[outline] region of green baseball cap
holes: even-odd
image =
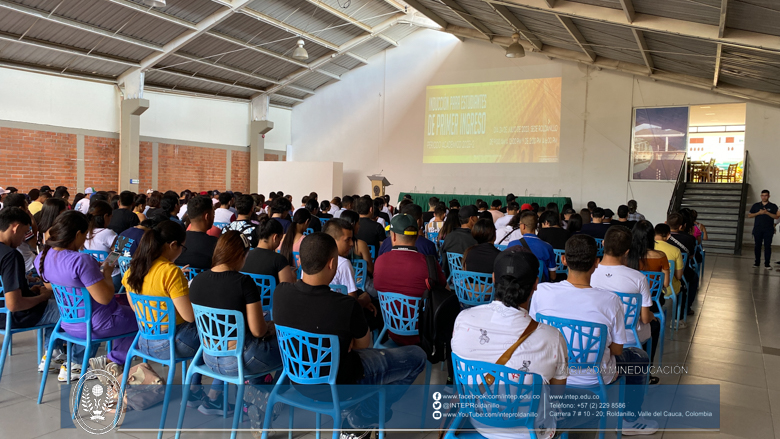
[[[417,226],[417,222],[411,215],[405,214],[400,214],[393,217],[390,222],[389,230],[394,233],[402,235],[406,235],[413,236],[418,235]],[[411,228],[414,227],[416,231],[405,231],[405,229]]]

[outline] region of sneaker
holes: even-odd
[[[117,377],[121,377],[123,370],[122,366],[116,363],[109,362],[106,356],[98,356],[100,357],[89,358],[89,366],[90,370],[104,370],[109,372],[112,376]],[[102,375],[98,375],[98,379],[102,384],[107,385],[107,378]]]
[[[634,421],[630,422],[624,419],[623,421],[622,434],[625,435],[649,435],[655,433],[658,429],[658,424],[655,420],[650,420],[640,417]]]
[[[769,265],[765,265],[765,269],[770,270],[772,270],[772,267]]]
[[[52,353],[52,359],[49,366],[49,371],[52,372],[57,371],[60,365],[66,361],[66,354],[59,349],[55,348]],[[43,370],[47,356],[44,354],[38,367],[38,372],[43,374]]]
[[[677,323],[680,325],[676,325],[675,322],[671,322],[669,327],[671,328],[669,329],[675,329],[676,327],[680,329],[684,329],[687,328],[687,324],[685,321],[681,320]]]
[[[371,429],[366,431],[360,432],[341,432],[340,435],[340,439],[362,439],[369,438],[371,433]]]
[[[695,311],[691,308],[690,307],[687,311],[687,315],[690,316],[694,315],[695,313]]]
[[[753,268],[758,268],[761,266],[757,263],[755,263],[754,265],[753,263]]]
[[[206,415],[223,415],[223,399],[220,395],[216,400],[212,400],[209,398],[205,398],[204,400],[198,408],[199,412]],[[229,415],[233,412],[234,408],[234,404],[228,404],[227,415]]]
[[[71,363],[71,372],[70,381],[77,380],[81,377],[81,364]],[[68,382],[67,373],[67,368],[64,363],[60,368],[58,379],[59,382]]]
[[[197,391],[190,391],[187,402],[187,407],[194,408],[198,407],[207,399],[206,394],[200,387]]]

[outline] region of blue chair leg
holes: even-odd
[[[3,338],[2,350],[0,352],[0,380],[2,377],[2,375],[6,358],[10,348],[11,342],[11,335],[7,331]]]
[[[385,430],[385,416],[386,408],[385,410],[386,398],[386,391],[384,388],[380,388],[379,395],[379,427],[378,425],[379,433],[379,439],[384,439],[385,435],[384,428]],[[428,393],[426,390],[426,396]]]
[[[223,418],[227,418],[228,406],[229,383],[226,380],[223,384]]]
[[[167,417],[167,413],[172,391],[173,391],[173,382],[176,369],[175,364],[175,359],[170,359],[168,378],[166,385],[166,389],[164,397],[162,410],[159,430],[158,433],[158,439],[162,439],[163,431]],[[181,402],[186,406],[186,399]]]
[[[186,375],[187,369],[187,362],[186,360],[181,362],[182,370],[182,384],[184,384],[184,380]]]
[[[293,406],[289,406],[289,410],[288,429],[288,439],[292,439],[292,433],[294,422],[294,408]],[[267,408],[267,412],[271,412],[272,411]],[[334,422],[335,424],[335,419]]]
[[[316,413],[315,418],[315,433],[316,439],[320,439],[321,423],[321,415],[320,413]]]
[[[333,424],[334,431],[333,429],[332,439],[340,439],[340,428],[343,423],[343,419],[340,411],[337,407],[330,415],[332,417],[334,425]],[[316,439],[320,439],[318,436]]]
[[[175,439],[180,439],[181,434],[181,430],[183,426],[184,419],[185,413],[187,406],[187,401],[189,397],[191,381],[193,373],[188,372],[183,386],[182,393],[182,397],[180,410],[179,417],[177,423],[177,428],[175,436]]]
[[[53,332],[49,345],[47,349],[46,358],[44,365],[44,373],[42,374],[41,383],[39,390],[39,396],[38,394],[37,404],[41,404],[43,395],[45,388],[47,376],[47,372],[49,368],[51,361],[51,356],[53,349],[55,343],[57,339]],[[70,359],[69,355],[67,359]]]
[[[106,354],[110,353],[111,351],[112,345],[112,341],[110,340],[106,342]]]
[[[43,343],[44,334],[43,329],[39,329],[36,331],[37,335],[36,339],[37,357],[37,362],[38,360],[39,362],[42,357],[42,353]]]
[[[119,394],[118,401],[123,401],[124,393],[126,390],[127,383],[129,378],[129,371],[131,367],[132,360],[135,356],[132,348],[128,353],[126,358],[126,362],[124,368],[121,381],[120,382],[120,390]]]
[[[245,386],[242,381],[242,383],[237,385],[236,400],[236,405],[233,420],[232,426],[231,439],[235,439],[236,437],[239,420],[241,416],[243,411],[240,406],[243,400]],[[228,412],[225,409],[224,412]]]

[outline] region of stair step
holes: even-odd
[[[702,217],[702,214],[713,214],[717,215],[721,214],[730,215],[739,215],[740,208],[736,206],[717,206],[713,207],[705,206],[696,206],[695,210],[698,212],[698,217]]]
[[[734,190],[738,189],[741,190],[743,185],[742,183],[686,183],[686,191],[688,188],[693,189],[706,189],[710,190],[714,189],[721,190]]]
[[[735,242],[721,241],[715,241],[709,240],[704,242],[704,249],[706,250],[718,248],[723,249],[729,249],[734,250],[735,246]]]
[[[728,195],[737,195],[737,196],[741,195],[741,189],[737,190],[728,189],[726,190],[704,189],[692,189],[686,188],[685,193],[686,196],[690,194],[693,195],[721,195],[719,194]]]
[[[706,224],[708,235],[708,237],[717,234],[725,234],[736,235],[737,231],[737,227],[735,223],[732,227],[722,227],[708,224]]]
[[[734,242],[738,239],[736,233],[730,234],[717,234],[709,233],[708,236],[709,240],[704,242]]]
[[[719,254],[732,255],[736,254],[733,248],[729,249],[721,248],[709,247],[711,248],[705,248],[707,254]]]
[[[720,201],[714,200],[692,200],[684,198],[681,203],[681,207],[707,207],[730,208],[739,209],[741,205],[740,200],[724,200]]]
[[[698,215],[697,221],[701,222],[707,226],[716,221],[729,222],[736,223],[739,219],[738,214],[727,214],[707,213],[703,213],[697,209]]]
[[[725,194],[691,194],[685,193],[683,197],[683,201],[689,200],[694,201],[731,201],[737,203],[741,203],[741,195]]]

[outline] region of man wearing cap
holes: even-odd
[[[374,286],[377,291],[397,293],[412,297],[421,297],[427,288],[428,272],[428,262],[425,255],[419,253],[415,245],[420,228],[416,219],[408,214],[402,213],[392,218],[390,224],[390,239],[392,243],[392,250],[378,257],[374,266]],[[419,336],[398,336],[390,334],[391,338],[400,345],[409,345],[419,343]],[[430,262],[435,265],[439,285],[446,285],[446,280],[441,268],[433,256],[429,256]]]
[[[442,256],[442,260],[445,267],[445,271],[449,274],[449,269],[446,256],[448,252],[460,254],[463,254],[467,248],[477,244],[476,240],[471,234],[471,229],[478,219],[478,213],[477,208],[473,205],[468,205],[458,209],[458,217],[460,224],[460,228],[455,229],[446,235],[440,250]]]
[[[83,198],[76,204],[75,209],[81,212],[86,215],[88,213],[90,205],[90,198],[95,192],[94,188],[89,187],[84,190],[85,197]]]
[[[548,325],[534,322],[528,312],[532,297],[538,285],[538,260],[519,246],[502,252],[495,258],[493,276],[495,288],[493,302],[464,310],[457,317],[453,331],[452,344],[453,353],[466,360],[494,363],[506,353],[510,355],[505,365],[510,368],[540,375],[545,383],[559,386],[557,390],[562,391],[568,378],[567,349],[566,341],[558,330]],[[523,427],[496,430],[473,419],[472,423],[479,433],[487,437],[528,438],[527,430]],[[546,410],[540,409],[535,423],[540,438],[550,438],[555,432],[555,419],[547,416]],[[518,341],[527,330],[531,332],[512,353],[507,349]]]

